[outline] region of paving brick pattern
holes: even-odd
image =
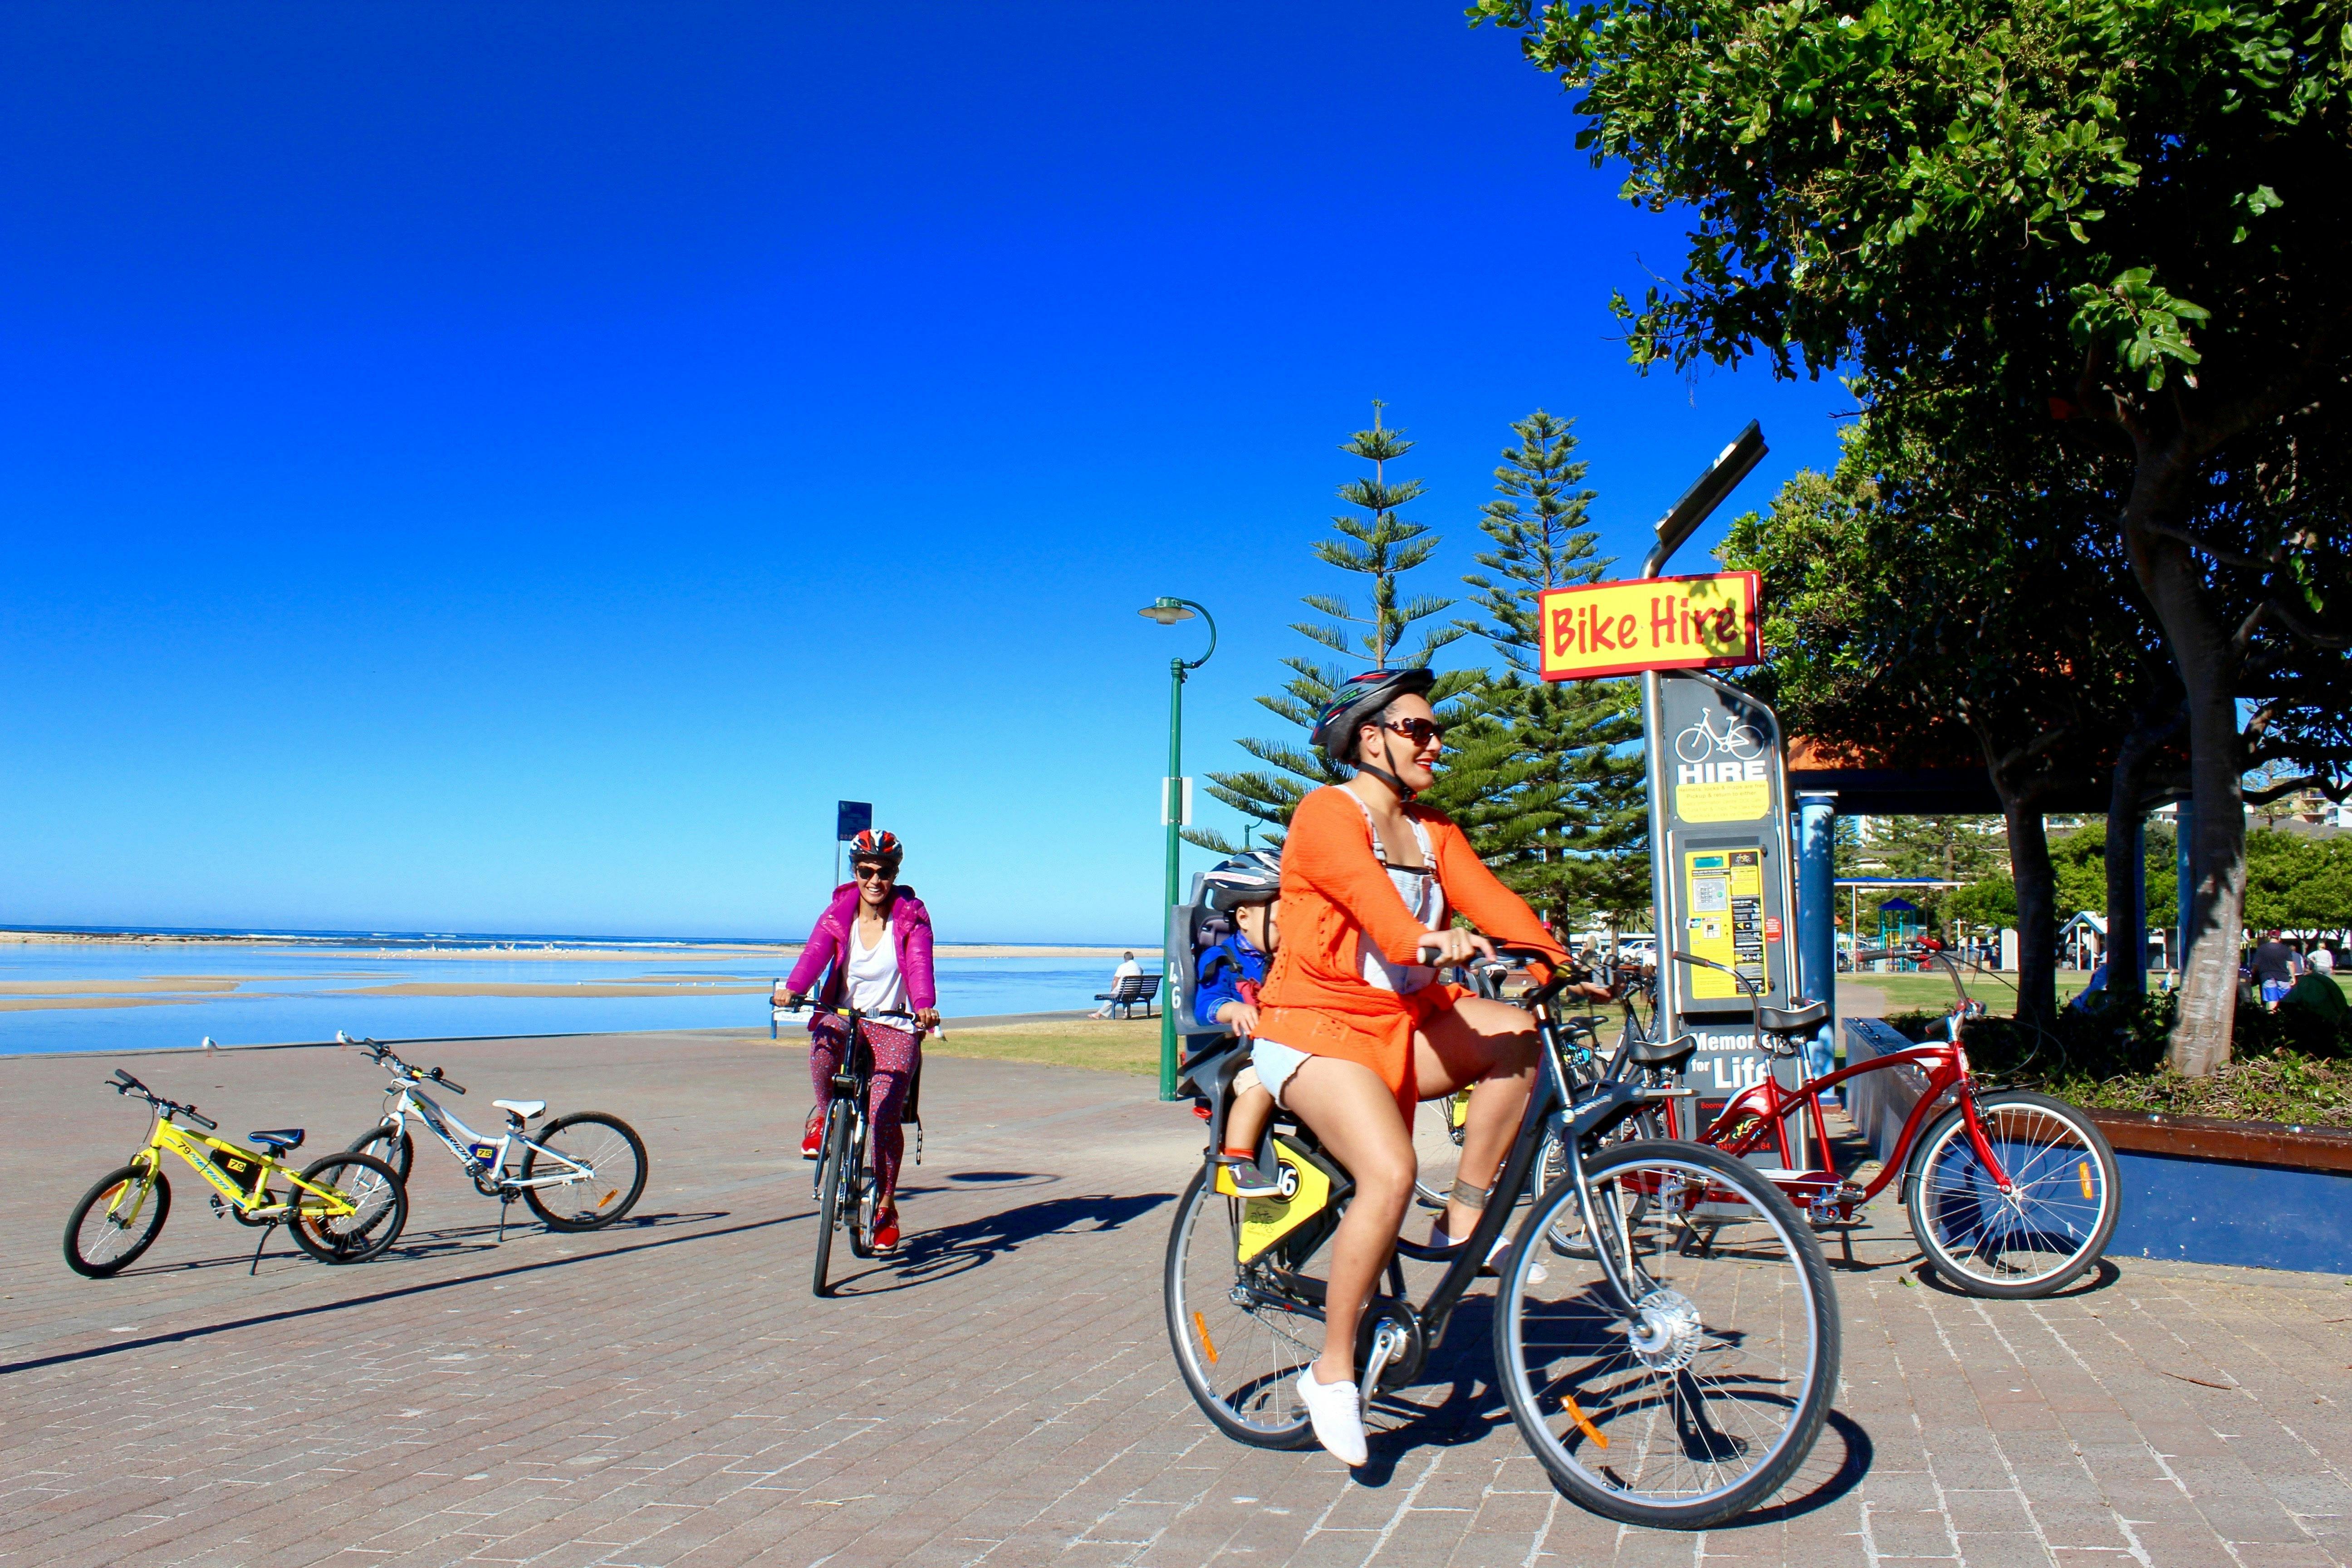
[[[1130,1078],[936,1058],[928,1075],[929,1150],[908,1177],[907,1255],[847,1275],[838,1300],[811,1298],[808,1168],[796,1158],[803,1066],[761,1033],[738,1039],[704,1034],[464,1044],[420,1050],[472,1089],[462,1113],[501,1093],[618,1112],[646,1136],[654,1173],[633,1221],[593,1237],[551,1236],[523,1219],[499,1243],[496,1205],[467,1190],[443,1151],[421,1148],[407,1237],[378,1262],[330,1269],[277,1239],[249,1279],[250,1233],[210,1216],[192,1174],[153,1252],[115,1281],[86,1282],[64,1268],[58,1244],[72,1200],[139,1137],[140,1115],[99,1087],[117,1061],[239,1131],[284,1123],[310,1127],[310,1154],[338,1146],[371,1121],[379,1079],[355,1056],[322,1050],[0,1061],[0,1565],[425,1565],[1205,1564],[1870,1563],[2340,1564],[2352,1555],[2352,1290],[2343,1279],[2123,1261],[2063,1300],[1979,1303],[1922,1279],[1897,1213],[1878,1214],[1839,1273],[1847,1386],[1811,1463],[1780,1501],[1733,1527],[1696,1535],[1620,1530],[1559,1498],[1524,1450],[1491,1383],[1484,1306],[1474,1297],[1423,1384],[1381,1412],[1372,1463],[1353,1478],[1323,1454],[1265,1454],[1223,1440],[1199,1417],[1173,1371],[1156,1297],[1170,1206],[1198,1150],[1193,1122]]]

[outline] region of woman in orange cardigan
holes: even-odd
[[[1352,1467],[1367,1458],[1353,1357],[1358,1317],[1393,1249],[1417,1172],[1410,1126],[1416,1104],[1475,1082],[1454,1190],[1435,1244],[1468,1236],[1517,1129],[1531,1088],[1535,1054],[1533,1024],[1524,1010],[1436,981],[1438,967],[1493,954],[1495,941],[1567,953],[1527,904],[1496,879],[1450,818],[1412,798],[1433,783],[1443,732],[1426,696],[1435,679],[1427,669],[1373,670],[1352,680],[1323,712],[1314,740],[1329,759],[1358,770],[1348,784],[1314,790],[1296,808],[1283,848],[1279,919],[1285,940],[1262,990],[1254,1062],[1261,1083],[1310,1127],[1355,1179],[1355,1194],[1332,1242],[1323,1351],[1297,1384],[1320,1443]],[[1476,923],[1483,936],[1452,926],[1454,910]]]

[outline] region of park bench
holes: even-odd
[[[1152,1016],[1151,1009],[1156,1002],[1161,979],[1159,973],[1143,973],[1118,978],[1110,994],[1097,994],[1095,999],[1108,1004],[1112,1016],[1131,1017],[1133,1005],[1145,1005],[1147,1017]]]

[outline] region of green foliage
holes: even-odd
[[[2282,831],[2259,829],[2248,832],[2245,921],[2252,928],[2336,931],[2352,929],[2352,837],[2308,837]]]
[[[1540,409],[1511,426],[1517,438],[1495,471],[1498,497],[1484,505],[1481,528],[1493,543],[1475,558],[1482,572],[1464,577],[1486,617],[1456,626],[1488,641],[1506,666],[1464,699],[1470,723],[1457,726],[1448,743],[1458,745],[1431,798],[1453,813],[1501,878],[1559,926],[1593,914],[1625,916],[1648,907],[1647,816],[1637,689],[1628,681],[1547,682],[1540,679],[1538,605],[1546,589],[1599,581],[1613,563],[1599,558],[1585,516],[1594,493],[1580,488],[1586,470],[1571,425]],[[1457,799],[1471,792],[1484,795],[1484,812]]]
[[[1328,619],[1293,624],[1293,628],[1327,650],[1372,668],[1426,667],[1439,649],[1467,634],[1455,626],[1423,626],[1416,647],[1402,651],[1409,630],[1452,607],[1453,600],[1433,596],[1399,597],[1402,575],[1429,561],[1441,541],[1423,524],[1403,519],[1398,510],[1423,494],[1419,479],[1388,483],[1384,466],[1406,455],[1414,444],[1381,424],[1382,404],[1376,402],[1374,426],[1356,433],[1339,449],[1373,465],[1371,476],[1340,485],[1338,495],[1366,515],[1336,515],[1330,522],[1340,538],[1318,540],[1312,549],[1318,561],[1370,580],[1369,599],[1360,606],[1344,595],[1312,593],[1301,601]],[[1242,739],[1238,743],[1267,769],[1210,774],[1209,794],[1244,815],[1278,828],[1286,826],[1297,803],[1311,789],[1349,777],[1302,740]],[[1281,661],[1291,674],[1278,692],[1256,699],[1263,707],[1310,735],[1319,710],[1352,674],[1345,666],[1294,656]],[[1440,676],[1432,700],[1444,703],[1476,682],[1475,674],[1451,672]],[[1186,840],[1225,855],[1237,852],[1240,846],[1211,829],[1186,828]],[[1485,797],[1473,791],[1463,805],[1475,815],[1486,808]]]

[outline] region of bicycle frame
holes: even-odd
[[[593,1179],[594,1171],[525,1136],[518,1127],[510,1126],[493,1142],[471,1128],[453,1112],[422,1091],[420,1079],[401,1074],[394,1079],[392,1105],[385,1113],[384,1123],[402,1135],[405,1135],[407,1120],[412,1113],[452,1152],[478,1184],[494,1177],[499,1189],[513,1193]],[[507,1159],[518,1149],[529,1149],[561,1166],[556,1174],[526,1180],[506,1169]]]
[[[167,1117],[158,1117],[147,1142],[130,1163],[151,1174],[160,1171],[162,1152],[173,1152],[249,1219],[283,1220],[291,1216],[300,1193],[320,1199],[320,1213],[332,1217],[356,1213],[356,1207],[334,1191],[305,1180],[292,1169],[267,1153],[245,1149],[227,1141],[180,1128]],[[255,1175],[251,1190],[241,1189],[208,1158],[207,1150],[216,1150],[254,1164]],[[294,1191],[284,1199],[268,1203],[268,1182],[281,1174]],[[120,1194],[109,1206],[110,1215],[116,1213],[122,1197]]]

